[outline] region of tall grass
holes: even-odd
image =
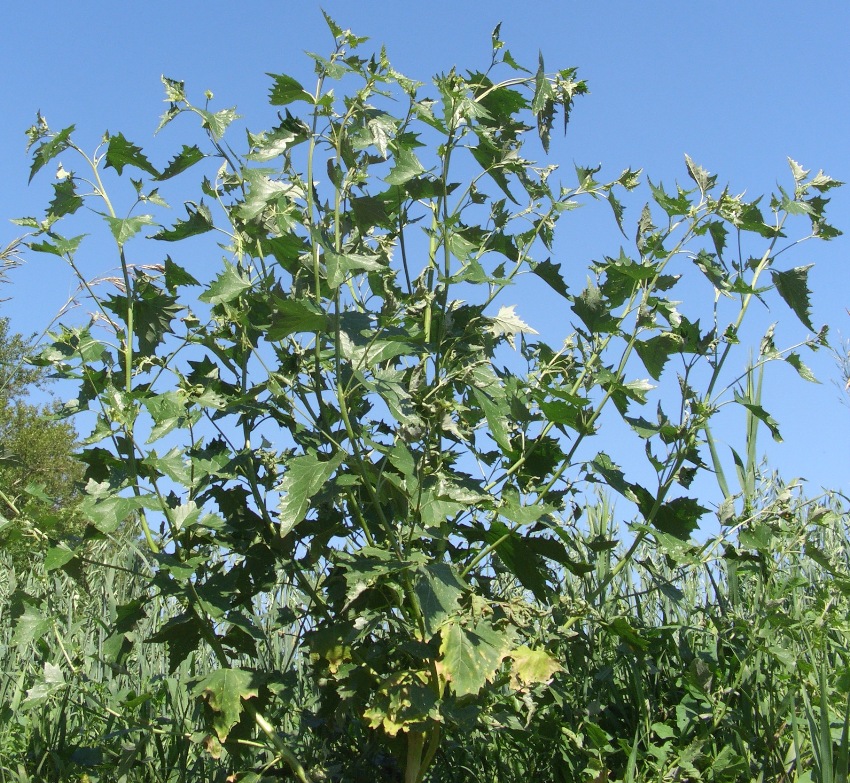
[[[458,704],[457,721],[431,777],[432,781],[662,781],[685,780],[846,782],[850,726],[850,533],[845,500],[834,495],[807,500],[798,488],[769,475],[752,484],[745,510],[721,536],[702,545],[660,537],[659,545],[638,551],[628,568],[617,570],[623,536],[613,506],[603,497],[588,506],[572,538],[576,562],[589,565],[559,574],[559,600],[548,606],[533,602],[519,587],[503,582],[504,599],[527,617],[528,643],[547,647],[563,665],[550,684],[517,695],[497,681],[480,704]],[[123,639],[105,631],[120,614],[141,607],[145,615],[131,632],[144,640],[160,629],[173,613],[168,599],[148,591],[147,565],[129,538],[95,545],[78,571],[45,570],[43,564],[19,574],[4,562],[0,610],[0,783],[70,780],[176,783],[232,780],[233,759],[197,728],[202,724],[198,704],[171,673],[166,645],[149,644],[109,665]],[[263,637],[256,641],[264,670],[284,673],[271,709],[278,724],[296,738],[317,779],[340,780],[394,780],[394,761],[371,754],[364,726],[314,712],[315,688],[309,662],[296,647],[303,597],[283,584],[271,588],[254,612]],[[177,674],[199,677],[213,665],[198,652],[181,661]],[[242,747],[262,779],[263,761],[246,735]]]

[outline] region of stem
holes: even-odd
[[[404,779],[405,783],[419,783],[422,757],[422,753],[424,742],[424,733],[421,731],[409,731],[407,741],[407,755],[405,767],[405,775]]]

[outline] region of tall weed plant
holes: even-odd
[[[760,300],[789,308],[804,330],[795,345],[781,349],[765,334],[751,367],[782,361],[811,381],[802,355],[826,340],[811,320],[806,266],[788,265],[797,243],[837,236],[824,213],[836,181],[791,161],[788,183],[763,202],[734,195],[689,157],[682,168],[689,185],[670,190],[651,182],[637,222],[626,221],[626,202],[639,194],[640,172],[630,169],[605,182],[599,169],[579,166],[567,177],[528,156],[547,154],[556,119],[566,124],[587,87],[575,70],[518,65],[495,29],[490,62],[479,72],[448,71],[426,85],[396,72],[384,51],[362,54],[365,40],[327,18],[334,45],[329,56],[312,55],[318,79],[309,87],[285,74],[271,75],[269,100],[277,116],[271,129],[247,133],[244,147],[227,134],[238,116],[165,77],[164,135],[191,121],[201,136],[160,164],[121,133],[107,134],[93,154],[76,144],[74,126],[55,131],[40,114],[29,133],[33,176],[62,159],[45,217],[18,219],[25,246],[73,269],[93,318],[57,326],[39,361],[79,387],[64,413],[90,425],[84,441],[85,491],[78,510],[92,525],[80,543],[55,545],[12,594],[6,651],[26,661],[24,678],[6,675],[27,756],[5,761],[9,776],[144,780],[384,780],[493,779],[747,779],[751,776],[842,773],[827,755],[840,713],[823,689],[842,686],[835,673],[838,638],[816,633],[812,621],[844,600],[826,585],[787,608],[790,564],[823,577],[839,554],[812,543],[808,506],[787,486],[724,503],[719,521],[738,533],[706,549],[689,540],[709,509],[692,493],[696,476],[707,473],[712,420],[722,405],[738,405],[776,435],[776,422],[740,384],[749,313]],[[608,205],[624,245],[591,264],[578,285],[553,257],[557,222],[591,201]],[[538,334],[514,296],[533,279],[563,308],[564,333],[554,346]],[[644,468],[619,465],[604,434],[618,422],[646,456]],[[142,532],[125,539],[128,561],[90,558],[91,539],[115,536],[132,523]],[[118,273],[92,268],[87,233],[108,236]],[[621,527],[612,511],[615,495],[637,511],[633,525]],[[705,287],[706,301],[676,298],[693,277]],[[185,216],[171,218],[167,201],[183,201]]]

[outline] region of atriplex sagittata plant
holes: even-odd
[[[29,132],[34,175],[51,162],[61,163],[45,218],[23,218],[29,249],[53,255],[73,268],[93,314],[90,323],[58,327],[40,359],[80,388],[66,412],[92,424],[83,455],[87,484],[82,511],[102,535],[139,520],[151,573],[144,594],[172,611],[152,634],[139,634],[150,605],[139,597],[117,607],[106,647],[116,667],[144,656],[147,645],[166,644],[170,665],[205,712],[199,736],[213,757],[232,755],[235,770],[286,768],[304,783],[325,775],[322,746],[356,734],[362,751],[391,760],[406,783],[424,781],[446,734],[488,725],[488,687],[533,700],[565,666],[557,645],[542,644],[529,623],[535,608],[555,601],[563,574],[584,575],[596,567],[579,556],[580,512],[597,485],[620,493],[638,510],[632,539],[586,599],[591,606],[646,548],[688,539],[707,509],[687,491],[704,465],[703,435],[719,405],[735,401],[772,428],[768,412],[735,390],[742,367],[730,361],[753,303],[779,294],[810,332],[799,344],[815,349],[823,339],[810,320],[805,267],[779,268],[779,252],[807,238],[829,239],[839,233],[824,220],[825,193],[840,183],[792,163],[790,185],[761,206],[716,186],[716,178],[686,157],[689,189],[653,185],[634,232],[626,229],[622,195],[640,185],[637,170],[600,183],[597,168],[576,168],[574,184],[560,184],[556,167],[527,159],[535,135],[546,153],[557,114],[566,122],[586,87],[574,70],[525,70],[493,32],[491,62],[483,72],[450,72],[425,85],[394,71],[385,53],[361,57],[362,39],[328,20],[336,45],[328,58],[313,55],[318,81],[309,89],[288,75],[272,75],[269,101],[280,112],[272,129],[248,133],[245,150],[225,136],[237,113],[194,104],[182,82],[164,77],[168,106],[159,130],[190,119],[200,123],[204,138],[157,166],[122,133],[107,134],[91,156],[75,143],[73,126],[54,132],[41,115]],[[587,199],[608,201],[629,248],[594,262],[579,289],[553,255],[556,222]],[[544,282],[562,309],[563,343],[550,346],[516,310],[519,293],[531,279]],[[644,444],[650,481],[639,481],[599,441],[614,415]],[[118,272],[88,271],[87,241],[72,225],[91,226],[92,216],[109,230]],[[291,655],[271,666],[259,620],[280,590],[290,597],[275,622],[290,641]],[[293,700],[291,672],[310,663],[315,677],[310,708]],[[807,376],[798,349],[781,351],[767,338],[755,364],[782,359]],[[708,281],[709,300],[681,306],[676,295],[693,275]],[[50,568],[72,568],[83,551],[64,545],[49,552]],[[171,188],[185,201],[185,219],[164,217]],[[194,674],[180,665],[194,655],[214,663]],[[585,621],[584,608],[576,604],[565,628]],[[602,551],[615,543],[603,534],[595,543]]]

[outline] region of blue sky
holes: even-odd
[[[29,186],[24,132],[40,109],[54,129],[76,122],[78,143],[93,149],[104,130],[123,133],[137,144],[157,150],[151,137],[163,110],[161,73],[185,81],[191,95],[213,90],[218,108],[235,105],[255,130],[273,121],[265,72],[289,73],[309,84],[312,68],[304,50],[327,53],[332,43],[319,8],[379,47],[383,42],[396,69],[421,81],[456,64],[461,69],[487,67],[492,27],[502,21],[502,38],[519,63],[535,63],[540,49],[550,70],[577,65],[592,94],[577,103],[566,139],[553,140],[552,160],[570,171],[573,163],[603,166],[613,179],[624,167],[643,168],[653,181],[685,181],[685,152],[737,192],[762,193],[789,182],[786,156],[845,181],[850,180],[850,52],[845,39],[850,26],[850,4],[842,2],[618,2],[432,2],[428,3],[348,2],[186,2],[30,4],[11,0],[0,11],[3,112],[0,116],[0,242],[4,245],[20,232],[6,218],[41,214],[51,194],[48,169]],[[784,476],[806,476],[814,489],[824,485],[850,492],[850,408],[841,404],[836,365],[827,353],[806,359],[824,383],[806,384],[787,368],[768,376],[765,405],[780,422],[786,442],[774,445],[765,434],[761,443]],[[2,294],[12,298],[0,308],[18,332],[40,332],[67,298],[72,282],[55,258],[33,255]],[[850,333],[847,237],[828,243],[810,243],[795,251],[793,265],[816,263],[811,278],[814,323],[830,323],[833,337]],[[552,259],[581,269],[596,255],[617,253],[620,240],[612,221],[579,211],[568,216],[559,227],[564,257]],[[850,233],[850,190],[832,191],[832,222]],[[789,310],[761,314],[765,324],[775,319],[800,333]],[[189,138],[170,137],[169,153]],[[743,431],[729,430],[730,443]]]

